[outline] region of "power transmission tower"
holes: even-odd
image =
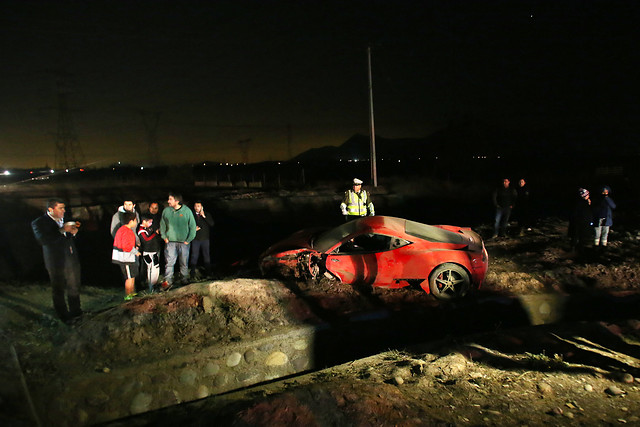
[[[78,141],[73,122],[72,115],[67,102],[67,96],[71,91],[67,82],[61,74],[59,74],[56,82],[57,86],[57,103],[58,117],[57,130],[55,134],[55,169],[69,169],[78,167],[84,163],[84,156]]]
[[[287,124],[287,150],[288,160],[290,160],[293,158],[292,149],[292,129],[291,124]]]
[[[238,144],[240,147],[241,153],[242,163],[248,164],[249,162],[249,145],[251,141],[251,139],[243,139],[245,140],[240,140],[239,139]]]
[[[158,136],[157,131],[160,119],[160,112],[154,112],[152,113],[140,110],[140,112],[147,135],[148,153],[150,164],[153,166],[157,166],[160,162],[160,157],[158,147]]]

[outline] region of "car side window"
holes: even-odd
[[[345,242],[335,250],[335,253],[346,254],[373,253],[386,251],[396,248],[392,246],[394,240],[400,240],[406,242],[402,239],[393,238],[389,236],[371,233],[369,234],[365,234],[359,235]]]
[[[399,248],[410,244],[411,242],[401,238],[393,237],[392,239],[391,237],[390,250],[391,250]]]

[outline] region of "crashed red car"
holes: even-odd
[[[418,285],[425,291],[441,299],[461,298],[472,288],[479,288],[485,277],[488,266],[488,256],[481,237],[469,228],[444,225],[428,225],[404,219],[385,216],[370,216],[351,221],[332,229],[310,229],[300,231],[267,249],[260,257],[260,269],[264,275],[274,274],[302,278],[315,278],[330,277],[347,284],[362,284],[393,288],[399,288],[411,285]]]

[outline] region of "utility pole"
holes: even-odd
[[[59,74],[56,81],[57,87],[57,103],[58,117],[57,130],[55,134],[55,169],[70,169],[78,167],[84,163],[84,158],[73,123],[72,114],[68,107],[67,99],[67,95],[70,91],[67,82],[61,74]]]
[[[372,72],[371,59],[371,49],[370,45],[367,49],[368,63],[368,71],[369,93],[369,100],[370,122],[370,153],[371,175],[372,182],[374,187],[377,187],[377,173],[376,158],[375,135],[374,113],[373,106]]]
[[[160,112],[151,113],[141,110],[138,112],[140,112],[147,135],[148,153],[149,159],[151,166],[157,166],[160,162],[160,157],[157,143],[158,139],[157,128],[158,130],[160,116]]]

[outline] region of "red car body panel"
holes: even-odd
[[[410,285],[408,281],[427,281],[434,268],[446,263],[454,263],[464,268],[468,273],[473,284],[478,288],[484,279],[488,266],[488,257],[481,238],[469,228],[444,225],[432,226],[394,217],[376,216],[361,218],[321,234],[321,229],[303,230],[272,246],[261,257],[260,265],[263,273],[270,271],[285,273],[287,269],[295,270],[297,276],[307,273],[314,277],[313,265],[318,265],[318,271],[326,272],[347,284],[361,283],[396,288]],[[423,284],[422,288],[429,292],[428,287]],[[357,246],[364,242],[364,248]]]

